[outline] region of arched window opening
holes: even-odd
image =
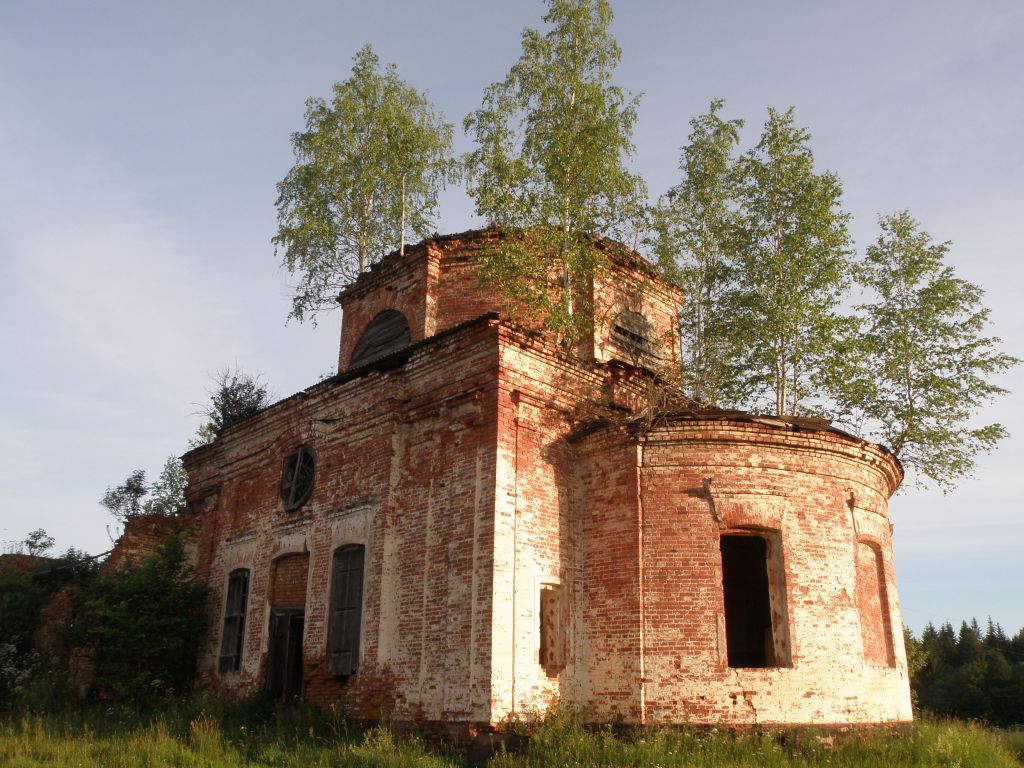
[[[363,332],[356,344],[348,368],[355,368],[378,359],[409,345],[411,338],[409,326],[405,316],[397,310],[389,309],[377,314]]]
[[[857,600],[860,617],[862,641],[865,660],[869,665],[895,667],[895,659],[892,628],[884,567],[880,550],[874,544],[860,540],[857,545]]]

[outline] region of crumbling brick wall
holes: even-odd
[[[879,448],[816,424],[757,419],[735,414],[660,411],[645,407],[645,371],[629,366],[609,337],[616,312],[629,311],[648,317],[672,361],[679,296],[630,256],[617,253],[591,288],[597,316],[594,341],[568,351],[550,337],[499,318],[505,300],[479,288],[474,256],[497,235],[492,231],[437,238],[390,257],[345,291],[339,375],[277,404],[184,458],[191,479],[186,493],[197,571],[210,587],[212,627],[200,659],[200,678],[207,689],[245,695],[261,690],[267,665],[269,609],[285,603],[303,608],[302,671],[306,699],[359,717],[464,729],[492,728],[512,715],[564,702],[604,721],[752,724],[831,724],[909,720],[909,691],[893,572],[887,500],[902,475],[896,462]],[[722,540],[730,536],[761,537],[772,624],[772,663],[756,669],[730,665],[724,602]],[[365,547],[358,669],[333,675],[326,665],[333,554],[346,546]],[[387,360],[346,372],[357,338],[383,309],[399,309],[410,323],[411,346]],[[248,573],[248,598],[240,670],[218,671],[228,579],[238,568]],[[285,511],[279,495],[284,458],[304,444],[316,452],[315,486],[307,503]],[[562,642],[554,662],[540,651],[541,638]],[[542,615],[541,595],[554,588],[558,597]],[[553,636],[542,621],[564,621]],[[645,419],[629,424],[630,412],[643,411]]]

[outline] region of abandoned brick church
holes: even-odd
[[[676,402],[651,414],[649,369],[678,355],[676,311],[683,299],[634,253],[599,240],[610,264],[585,290],[594,314],[593,333],[570,354],[544,334],[510,321],[503,296],[480,289],[475,256],[499,234],[483,230],[431,239],[385,259],[344,291],[338,374],[278,403],[185,456],[191,546],[199,576],[211,587],[211,631],[199,658],[202,687],[241,696],[261,691],[339,707],[358,718],[440,724],[467,732],[560,702],[598,721],[829,725],[910,721],[912,715],[886,503],[903,476],[899,464],[886,450],[810,419],[767,418]]]

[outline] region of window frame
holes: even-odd
[[[325,662],[329,674],[346,680],[358,671],[360,651],[366,557],[366,548],[364,544],[352,543],[337,547],[332,554],[331,565],[331,581],[328,608]]]
[[[394,308],[387,308],[377,313],[364,328],[353,348],[348,367],[352,369],[371,364],[405,348],[411,344],[411,327],[404,313]]]
[[[752,529],[733,529],[721,531],[719,538],[719,551],[721,555],[722,622],[721,627],[724,633],[722,646],[725,650],[721,660],[729,669],[775,669],[792,667],[792,661],[786,591],[785,570],[783,559],[781,531],[756,528]],[[745,538],[760,539],[764,544],[764,585],[768,616],[771,639],[771,658],[766,653],[763,664],[746,664],[734,663],[734,658],[729,652],[730,614],[726,583],[727,579],[723,543],[724,539],[741,539]]]
[[[250,568],[235,568],[228,575],[225,597],[220,650],[218,658],[218,670],[220,674],[236,673],[240,671],[243,658],[250,577]]]
[[[312,495],[315,485],[317,463],[316,458],[316,453],[310,445],[303,444],[285,456],[282,465],[279,494],[284,510],[290,512],[298,509],[306,503]],[[301,481],[305,484],[298,486],[298,493],[295,488]]]

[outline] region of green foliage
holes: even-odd
[[[143,505],[143,513],[170,516],[178,513],[184,506],[184,491],[188,481],[188,476],[180,459],[176,456],[170,456],[166,461],[162,470],[157,480],[148,487],[149,497]]]
[[[447,750],[429,749],[416,738],[396,736],[384,727],[364,731],[335,713],[322,713],[311,707],[272,706],[256,701],[237,704],[208,699],[165,700],[159,710],[145,713],[130,707],[79,708],[60,717],[23,716],[0,723],[0,764],[15,766],[71,765],[100,765],[108,768],[146,766],[216,766],[220,768],[263,766],[279,768],[317,766],[347,766],[453,768],[465,763],[448,755]]]
[[[120,522],[139,516],[143,511],[143,499],[148,492],[144,470],[133,470],[121,485],[107,488],[100,502],[102,506],[106,507],[113,517]]]
[[[782,114],[771,108],[757,146],[734,159],[739,138],[740,120],[724,120],[719,114],[724,102],[713,101],[707,114],[691,120],[691,133],[679,165],[684,177],[656,206],[654,251],[664,276],[682,288],[686,300],[680,315],[684,390],[694,399],[716,405],[787,415],[821,412],[827,407],[829,373],[837,360],[836,334],[852,323],[837,312],[849,282],[851,253],[846,214],[840,208],[841,186],[835,174],[815,172],[808,130],[796,126],[793,108]]]
[[[173,536],[167,539],[159,552],[136,567],[101,576],[83,590],[78,607],[72,639],[75,645],[91,650],[95,670],[94,688],[101,697],[118,701],[142,703],[162,695],[179,692],[186,688],[194,672],[200,639],[206,626],[206,588],[198,582],[187,564],[181,537]]]
[[[210,401],[199,413],[207,418],[191,442],[189,446],[193,448],[212,443],[226,429],[250,418],[268,406],[270,402],[267,386],[260,376],[247,374],[237,367],[224,368],[211,377],[215,386],[210,395]]]
[[[14,695],[28,679],[31,664],[28,658],[31,651],[31,645],[37,624],[39,611],[47,595],[42,585],[34,582],[31,574],[23,572],[7,562],[0,561],[0,710],[4,709]]]
[[[483,254],[483,278],[523,305],[528,312],[545,317],[547,324],[569,341],[577,338],[593,319],[578,304],[580,290],[602,264],[602,254],[593,248],[591,236],[608,236],[624,242],[635,241],[643,215],[646,189],[641,179],[627,170],[624,160],[633,153],[632,136],[638,101],[610,82],[621,52],[610,32],[612,11],[606,0],[547,0],[547,34],[528,28],[522,32],[522,55],[503,81],[486,88],[481,107],[465,118],[464,127],[478,145],[466,158],[467,188],[480,216],[507,231],[519,233]]]
[[[47,691],[63,689],[63,676],[59,670],[61,659],[53,658],[42,659],[31,648],[39,625],[40,611],[50,597],[65,586],[86,584],[94,577],[97,569],[96,559],[70,547],[61,557],[42,557],[31,555],[36,560],[29,571],[15,566],[13,561],[0,561],[0,713],[19,703],[35,702],[44,699]],[[41,528],[29,534],[26,542],[49,543],[46,548],[52,547],[52,539]]]
[[[956,277],[944,261],[949,244],[933,244],[907,211],[881,218],[882,234],[860,263],[853,263],[846,214],[840,208],[841,185],[834,173],[815,173],[808,130],[796,127],[792,108],[783,114],[771,109],[758,145],[735,161],[732,155],[742,122],[720,118],[721,101],[713,101],[707,114],[691,120],[691,133],[680,162],[683,178],[659,203],[655,211],[654,252],[664,275],[682,288],[686,301],[680,315],[684,392],[701,402],[781,415],[818,414],[830,416],[854,432],[889,446],[920,485],[931,481],[947,491],[973,471],[978,454],[991,451],[1006,434],[1001,424],[975,424],[979,409],[1005,391],[992,380],[1020,361],[999,351],[999,339],[983,335],[989,319],[980,288]],[[838,308],[846,299],[851,277],[875,300],[855,307],[857,315],[843,317]]]
[[[381,71],[378,58],[368,44],[355,55],[351,78],[334,85],[332,103],[314,97],[306,102],[306,130],[291,136],[296,164],[277,187],[278,231],[272,242],[283,251],[283,265],[299,278],[290,316],[300,320],[332,307],[341,289],[393,248],[403,248],[407,232],[423,238],[432,231],[439,191],[455,172],[451,156],[452,126],[435,113],[428,99],[402,80],[393,64]]]
[[[937,629],[929,623],[919,640],[911,635],[908,640],[908,661],[915,660],[911,672],[911,683],[916,705],[922,710],[943,716],[980,720],[994,725],[1009,726],[1024,724],[1024,637],[1024,629],[1011,641],[1000,627],[990,621],[984,632],[975,620],[961,624],[958,632],[948,622]]]
[[[49,536],[45,530],[40,528],[29,533],[24,541],[24,544],[28,554],[33,557],[41,556],[53,547],[54,543],[53,537]]]
[[[108,487],[99,503],[108,509],[114,518],[122,523],[141,514],[158,514],[168,516],[176,514],[184,507],[184,492],[188,479],[182,463],[178,457],[170,456],[166,461],[159,477],[153,484],[147,484],[144,470],[135,470],[130,473],[124,483],[114,488]]]
[[[1020,362],[1016,358],[998,351],[999,339],[984,335],[991,314],[981,303],[983,292],[978,286],[954,276],[953,268],[944,263],[950,244],[934,243],[907,211],[880,217],[881,234],[854,272],[858,283],[870,292],[875,300],[857,307],[863,318],[855,333],[847,335],[846,364],[836,369],[834,386],[847,421],[860,432],[889,446],[922,485],[928,480],[949,491],[959,479],[972,475],[978,454],[991,451],[1007,433],[1000,423],[978,426],[972,421],[981,406],[1007,391],[993,383],[992,378]]]
[[[678,316],[681,339],[681,384],[685,394],[699,402],[714,404],[734,401],[741,396],[734,389],[730,363],[735,358],[740,341],[735,336],[727,302],[733,282],[736,217],[736,166],[733,152],[738,143],[743,120],[725,120],[719,114],[725,102],[716,100],[711,103],[708,114],[691,119],[689,143],[683,148],[679,166],[684,178],[659,201],[654,214],[655,227],[654,254],[663,275],[682,289],[685,300]]]
[[[734,293],[729,300],[734,331],[743,341],[733,367],[736,385],[756,410],[769,409],[777,415],[799,415],[810,410],[806,402],[822,395],[820,381],[834,353],[833,339],[844,323],[837,310],[848,285],[851,253],[847,224],[849,217],[840,209],[841,185],[835,173],[815,173],[809,131],[796,126],[793,108],[782,114],[771,108],[758,145],[743,155],[738,164],[738,204],[735,249]]]

